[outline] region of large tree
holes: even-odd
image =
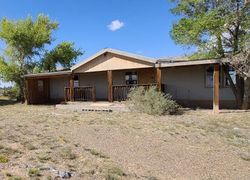
[[[15,84],[20,90],[19,99],[24,101],[25,89],[23,76],[29,72],[31,72],[35,65],[34,56],[39,56],[41,52],[46,44],[50,44],[52,40],[52,31],[56,29],[58,25],[56,22],[50,21],[48,17],[40,14],[34,22],[30,16],[24,20],[12,21],[5,18],[1,20],[0,29],[0,39],[4,41],[7,46],[5,53],[0,62],[0,72],[4,80],[11,81],[15,82]]]
[[[56,65],[59,64],[65,69],[69,69],[73,64],[74,66],[74,61],[75,61],[77,57],[83,54],[80,49],[75,49],[74,47],[74,43],[68,42],[62,42],[53,49],[50,51],[45,53],[44,57],[42,60],[42,69],[50,71],[55,71],[56,69]]]
[[[178,22],[174,23],[172,28],[171,35],[177,44],[194,47],[197,47],[197,52],[190,56],[190,58],[225,58],[228,54],[232,54],[229,59],[232,66],[236,68],[245,65],[237,58],[233,58],[238,54],[243,54],[248,52],[248,44],[250,36],[250,3],[245,0],[187,0],[170,0],[176,5],[170,12],[181,17]],[[230,80],[230,84],[237,100],[238,106],[242,106],[243,95],[249,97],[250,86],[248,89],[250,78],[249,76],[243,76],[237,69],[237,85],[235,86],[229,75],[227,65],[224,65],[223,68],[226,75]],[[244,102],[244,108],[248,108],[249,102]],[[238,59],[238,65],[235,65],[235,59]],[[245,83],[245,91],[242,91]],[[243,99],[247,101],[248,97]],[[248,55],[243,58],[249,57]],[[245,60],[249,62],[249,59]]]
[[[0,25],[0,39],[4,41],[6,45],[6,48],[3,55],[0,58],[0,78],[6,81],[13,81],[19,90],[18,98],[24,102],[25,98],[25,85],[23,76],[28,73],[31,73],[38,69],[40,71],[47,68],[40,69],[44,58],[43,56],[48,57],[44,46],[52,44],[53,39],[52,34],[54,30],[58,28],[58,23],[51,21],[48,16],[40,15],[34,21],[30,16],[23,20],[12,21],[5,18],[1,20]],[[50,54],[56,54],[56,58],[60,58],[57,60],[65,67],[70,65],[75,58],[79,55],[81,55],[80,50],[75,50],[72,43],[68,43],[64,42],[56,47]],[[55,66],[54,60],[46,63],[48,66]],[[56,68],[52,67],[54,71]],[[65,55],[63,52],[65,49]]]

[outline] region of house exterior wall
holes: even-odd
[[[103,71],[105,72],[91,73],[89,73],[79,74],[79,85],[82,86],[95,86],[96,88],[96,99],[99,100],[107,100],[108,96],[108,89],[107,76],[107,72]]]
[[[50,95],[49,90],[49,79],[27,79],[26,82],[27,80],[26,84],[28,93],[27,98],[28,104],[45,104],[49,102]],[[40,84],[41,86],[38,85]]]
[[[69,78],[65,77],[60,77],[62,78],[54,78],[50,79],[50,99],[53,101],[63,100],[64,98],[64,91],[65,87],[69,87]]]
[[[172,95],[173,99],[177,100],[177,102],[186,106],[192,106],[207,107],[212,108],[213,92],[213,88],[209,88],[205,87],[205,72],[206,66],[202,65],[197,66],[188,66],[182,67],[166,68],[162,69],[162,83],[165,84],[165,91]],[[220,87],[220,98],[221,106],[227,108],[235,108],[235,103],[234,96],[231,88],[227,87]]]
[[[74,71],[75,73],[92,72],[104,71],[111,70],[132,69],[143,68],[147,68],[154,67],[154,64],[152,63],[147,62],[123,56],[110,53],[106,53],[92,60],[75,70]]]
[[[146,68],[144,69],[139,69],[125,70],[113,71],[113,85],[124,85],[126,84],[125,80],[125,76],[126,72],[137,72],[138,78],[138,83],[141,84],[150,84],[155,83],[155,68]]]

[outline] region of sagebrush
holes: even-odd
[[[176,114],[179,110],[180,106],[173,100],[172,99],[170,95],[157,90],[158,89],[154,86],[150,87],[151,88],[146,89],[143,87],[136,87],[131,89],[128,95],[128,100],[131,105],[132,103],[133,108],[138,111],[148,114],[153,115],[172,114]]]

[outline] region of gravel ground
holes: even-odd
[[[0,179],[12,179],[16,178],[25,179],[59,179],[68,172],[72,175],[71,179],[191,179],[250,179],[250,112],[232,113],[224,113],[214,116],[211,111],[205,110],[188,111],[181,115],[156,117],[143,114],[123,112],[106,113],[102,112],[87,112],[79,113],[56,109],[52,106],[29,106],[18,104],[8,104],[4,102],[5,106],[0,106]]]

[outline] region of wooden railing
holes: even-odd
[[[74,90],[72,94],[73,97],[71,99],[71,96],[70,87],[65,87],[65,101],[70,101],[72,99],[74,101],[95,101],[96,99],[96,90],[94,86],[81,86],[79,87],[74,87]]]
[[[130,88],[139,87],[145,87],[143,88],[147,89],[152,86],[156,86],[158,85],[154,83],[152,84],[145,84],[129,85],[113,85],[113,100],[116,101],[125,101],[127,99],[129,91],[132,89]],[[164,91],[164,86],[162,83],[161,88],[161,90]]]

